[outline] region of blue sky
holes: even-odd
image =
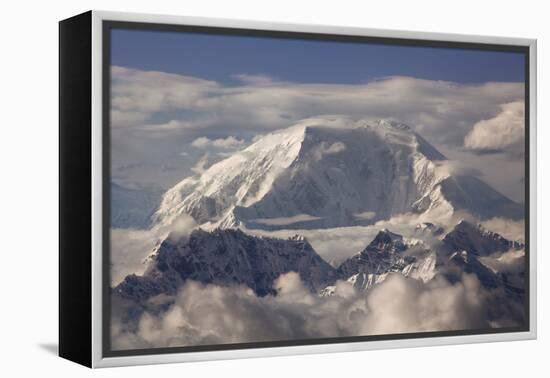
[[[523,82],[524,70],[524,59],[521,53],[398,46],[289,39],[251,37],[114,29],[112,33],[112,64],[132,68],[161,71],[199,77],[220,82],[230,86],[234,81],[232,74],[267,75],[279,80],[309,83],[360,83],[383,77],[398,75],[426,79],[452,81],[462,83],[477,83],[490,81]]]

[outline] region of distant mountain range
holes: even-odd
[[[272,238],[250,236],[237,229],[219,229],[212,231],[194,230],[188,238],[174,240],[169,236],[159,245],[151,259],[151,265],[143,276],[129,275],[113,291],[115,299],[129,301],[141,307],[150,299],[158,295],[175,295],[178,289],[188,280],[224,286],[247,285],[258,296],[277,295],[272,283],[283,273],[298,272],[306,287],[322,296],[332,295],[335,280],[349,281],[357,290],[368,291],[376,284],[384,281],[389,274],[395,273],[428,282],[439,273],[452,283],[459,280],[462,273],[474,274],[483,286],[489,290],[499,289],[510,294],[508,299],[520,304],[523,299],[524,286],[515,286],[510,282],[519,282],[511,277],[492,270],[479,260],[479,250],[461,248],[470,245],[483,245],[483,256],[510,250],[520,250],[525,247],[520,243],[507,240],[501,236],[463,220],[448,233],[440,236],[441,244],[428,245],[417,239],[410,240],[388,230],[381,230],[365,249],[335,268],[324,261],[304,238],[298,236],[284,240]]]

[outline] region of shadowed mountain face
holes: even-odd
[[[457,210],[465,210],[483,219],[498,216],[516,219],[523,217],[523,208],[475,177],[469,176],[452,176],[442,167],[446,158],[405,124],[383,121],[370,123],[362,121],[345,128],[331,128],[321,126],[296,126],[267,135],[243,150],[212,166],[199,177],[188,178],[167,192],[154,218],[160,224],[168,224],[181,213],[190,214],[198,223],[227,228],[244,225],[248,228],[272,230],[281,229],[311,229],[366,225],[407,212],[421,213],[435,211],[451,213]]]
[[[523,320],[522,304],[524,300],[523,270],[502,272],[496,271],[483,263],[480,256],[491,256],[514,248],[521,249],[523,245],[508,240],[497,234],[463,220],[443,237],[440,229],[431,224],[418,225],[423,234],[430,233],[430,240],[440,240],[434,244],[428,244],[418,239],[409,239],[383,228],[361,252],[345,261],[336,269],[324,261],[304,238],[297,236],[287,239],[250,236],[237,229],[219,229],[212,231],[194,230],[189,237],[179,239],[169,236],[160,244],[150,259],[149,267],[143,276],[129,275],[112,292],[113,313],[120,317],[129,329],[136,329],[142,312],[161,313],[174,304],[175,296],[188,280],[221,286],[247,286],[257,296],[278,295],[275,280],[285,273],[296,272],[306,288],[322,297],[334,295],[336,280],[346,281],[360,292],[368,292],[376,285],[384,282],[390,274],[398,274],[427,283],[439,275],[451,284],[460,284],[464,273],[475,276],[483,288],[491,293],[488,305],[488,319],[499,319],[507,316],[520,324]]]
[[[472,176],[455,176],[447,178],[441,182],[441,187],[445,197],[452,205],[456,209],[466,210],[473,214],[478,215],[481,219],[485,219],[497,216],[512,219],[523,219],[525,215],[524,207],[501,194],[476,177]]]
[[[427,281],[434,277],[437,272],[443,273],[450,282],[458,282],[463,273],[475,274],[484,286],[491,289],[497,287],[508,279],[504,275],[493,271],[479,260],[479,257],[488,256],[514,250],[520,250],[524,248],[523,244],[505,239],[501,235],[486,230],[467,221],[461,221],[448,233],[444,237],[441,243],[430,246],[416,239],[408,240],[388,230],[381,230],[365,249],[356,255],[343,262],[337,269],[338,277],[345,280],[353,279],[355,285],[358,273],[366,276],[363,280],[370,278],[371,284],[375,283],[374,276],[381,276],[391,272],[398,272],[406,276],[410,276]],[[435,236],[440,235],[440,230],[430,225],[425,228]]]
[[[346,279],[358,273],[384,273],[393,269],[398,270],[409,264],[415,261],[413,256],[406,256],[403,252],[410,247],[404,241],[402,236],[391,232],[387,230],[381,230],[374,239],[363,251],[342,263],[337,270],[339,277]]]
[[[161,243],[150,267],[143,276],[130,275],[114,289],[116,294],[136,302],[140,302],[160,294],[173,295],[186,280],[223,285],[244,285],[249,287],[259,296],[274,294],[273,283],[281,274],[293,271],[298,273],[310,289],[314,291],[334,281],[336,276],[335,269],[319,257],[308,242],[304,238],[297,237],[285,240],[269,238],[261,238],[250,236],[238,230],[218,230],[211,232],[196,230],[187,239],[174,241],[169,237]]]
[[[450,252],[465,251],[473,255],[480,256],[487,256],[497,252],[506,252],[510,250],[518,250],[524,248],[523,244],[515,241],[511,241],[504,238],[499,234],[486,230],[467,221],[461,221],[455,226],[453,230],[446,235],[443,240],[443,244],[447,247]]]

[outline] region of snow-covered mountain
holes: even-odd
[[[445,166],[445,157],[409,127],[403,124],[389,121],[370,122],[364,121],[348,121],[344,128],[327,126],[321,119],[317,122],[308,122],[266,135],[245,149],[213,165],[200,176],[187,178],[168,191],[154,217],[159,224],[168,224],[182,212],[191,215],[198,223],[215,227],[232,227],[243,225],[249,228],[272,229],[322,228],[370,224],[410,211],[419,213],[438,211],[442,214],[451,214],[457,210],[466,210],[483,218],[498,216],[513,218],[522,217],[523,208],[473,176],[453,176]]]
[[[342,263],[338,268],[338,273],[340,277],[346,278],[359,273],[384,273],[393,270],[401,270],[407,265],[415,261],[414,256],[403,253],[413,246],[404,240],[402,236],[385,229],[380,231],[367,247],[362,251],[356,255]]]
[[[250,236],[237,229],[218,230],[212,231],[194,230],[188,238],[176,241],[169,235],[156,249],[155,255],[151,257],[151,264],[143,276],[130,275],[113,290],[120,296],[138,303],[160,294],[173,295],[186,280],[223,285],[246,285],[260,296],[274,293],[273,283],[281,274],[293,271],[299,273],[306,286],[314,292],[334,281],[336,277],[335,269],[318,256],[307,240],[298,236],[284,240]]]
[[[419,239],[407,240],[401,235],[383,229],[376,236],[367,246],[367,247],[356,255],[343,262],[337,269],[338,277],[349,282],[357,289],[367,291],[376,284],[382,282],[389,273],[397,273],[426,282],[432,279],[436,273],[437,254]]]
[[[334,295],[338,280],[346,281],[361,292],[367,293],[376,285],[382,283],[391,274],[398,274],[427,283],[439,275],[452,284],[462,281],[464,273],[476,276],[483,288],[491,293],[488,309],[489,319],[511,318],[518,323],[523,321],[524,281],[522,268],[500,272],[482,260],[511,249],[519,251],[524,245],[506,239],[497,234],[465,221],[461,221],[447,234],[433,224],[422,224],[417,227],[418,233],[424,240],[405,237],[383,228],[361,252],[345,261],[337,268],[332,267],[319,256],[305,238],[297,236],[286,239],[251,236],[238,229],[195,230],[187,237],[168,235],[155,249],[149,260],[149,267],[142,276],[130,275],[112,290],[113,309],[129,324],[134,324],[143,311],[155,312],[164,311],[174,303],[174,296],[187,280],[223,286],[243,285],[249,287],[256,296],[278,295],[273,283],[282,273],[297,272],[305,286],[322,297]]]
[[[508,240],[496,233],[486,230],[467,221],[461,220],[447,235],[442,235],[440,230],[432,224],[421,224],[417,228],[423,232],[430,232],[432,236],[442,236],[441,243],[426,244],[423,240],[407,239],[400,235],[385,229],[381,230],[365,249],[342,263],[337,269],[338,277],[351,283],[355,288],[367,291],[376,284],[384,281],[389,273],[397,273],[426,282],[430,280],[437,274],[441,274],[452,283],[460,280],[463,273],[473,274],[477,276],[483,286],[489,289],[500,287],[517,292],[522,289],[509,284],[512,278],[485,265],[479,260],[479,256],[487,256],[513,250],[521,250],[524,246],[520,243]],[[331,285],[323,291],[323,295],[329,295],[332,290]],[[430,241],[435,240],[429,236]]]

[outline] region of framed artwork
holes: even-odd
[[[524,39],[438,34],[306,25],[297,25],[91,11],[60,22],[60,356],[93,367],[415,346],[536,338],[535,275],[535,203],[536,41]]]

